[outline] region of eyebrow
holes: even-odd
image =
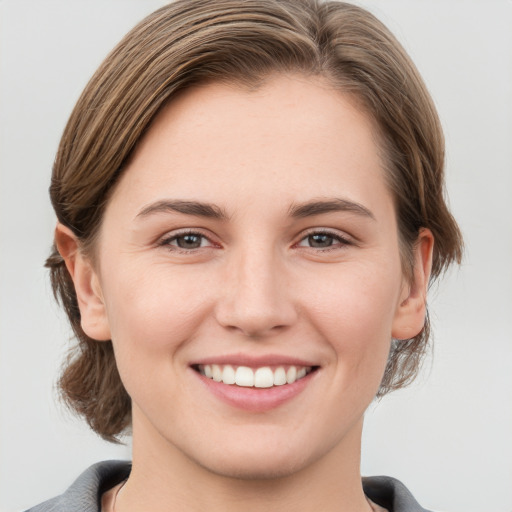
[[[333,212],[348,212],[352,213],[375,220],[376,220],[375,216],[369,209],[358,203],[344,199],[338,198],[331,198],[323,200],[317,200],[299,204],[292,205],[289,210],[290,216],[296,218],[302,218]]]
[[[145,207],[138,213],[136,217],[146,217],[152,214],[159,213],[179,213],[202,217],[223,220],[227,220],[228,216],[224,210],[216,205],[208,203],[194,201],[174,200],[160,200]]]
[[[229,217],[223,209],[214,204],[196,201],[174,200],[161,200],[144,207],[135,217],[146,217],[156,213],[178,213],[220,220],[227,220]],[[292,205],[289,209],[289,215],[294,218],[303,218],[333,212],[347,212],[354,213],[361,216],[376,220],[374,215],[369,209],[358,203],[344,199],[336,198],[328,198],[330,199],[318,200]]]

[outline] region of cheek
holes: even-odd
[[[340,365],[354,369],[360,369],[361,365],[368,366],[379,372],[385,367],[390,347],[393,321],[399,297],[401,282],[401,274],[399,265],[387,266],[388,272],[362,265],[357,269],[343,270],[331,275],[331,279],[323,279],[324,287],[309,294],[309,305],[304,308],[311,322],[330,344]]]
[[[307,308],[321,318],[323,323],[342,329],[346,328],[364,331],[381,330],[391,332],[391,325],[399,299],[401,287],[401,273],[399,269],[399,265],[378,267],[361,264],[358,268],[355,264],[350,268],[341,268],[335,272],[327,272],[325,277],[317,274],[315,281],[318,286],[322,282],[322,287],[310,288],[309,297],[310,306]]]
[[[139,264],[135,263],[124,266],[120,263],[117,268],[113,268],[106,282],[106,307],[114,344],[120,351],[129,346],[134,350],[158,353],[162,350],[168,350],[178,346],[190,336],[208,308],[208,302],[204,288],[204,279],[199,275],[191,276],[188,271],[170,272],[169,266],[156,264]]]
[[[181,398],[180,391],[180,379],[184,366],[180,349],[193,339],[206,314],[208,301],[202,288],[202,279],[194,279],[185,272],[170,272],[168,267],[156,264],[124,265],[118,261],[118,266],[112,266],[105,283],[105,292],[108,319],[110,324],[116,361],[123,384],[134,402],[144,406],[144,410],[153,410],[153,414],[159,414],[159,404],[171,402],[178,403]]]

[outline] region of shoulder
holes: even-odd
[[[372,501],[388,510],[390,512],[430,512],[421,507],[406,487],[398,480],[390,477],[382,476],[376,476],[374,477],[363,477],[363,488],[365,493]]]
[[[106,491],[128,477],[131,469],[131,462],[123,461],[108,461],[95,464],[82,473],[68,489],[61,495],[40,504],[26,511],[27,512],[100,512],[101,495]]]

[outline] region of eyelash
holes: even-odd
[[[216,245],[211,239],[204,234],[196,230],[191,229],[187,230],[181,231],[165,237],[158,242],[158,246],[167,248],[171,251],[185,254],[189,254],[198,250],[205,247],[201,246],[197,248],[182,248],[176,245],[172,245],[172,242],[176,241],[181,238],[188,236],[192,236],[199,237],[203,240],[207,240],[211,245],[210,245],[205,248],[210,248]]]
[[[327,229],[315,228],[304,234],[298,243],[293,246],[303,247],[317,251],[326,252],[336,250],[341,250],[347,246],[354,245],[353,241],[337,232]],[[333,245],[328,246],[323,248],[307,246],[301,246],[300,244],[304,241],[311,237],[320,235],[325,235],[333,239]]]
[[[298,242],[293,245],[293,247],[303,247],[314,251],[325,252],[342,249],[346,246],[353,245],[353,241],[348,238],[341,235],[328,229],[321,229],[315,228],[305,233]],[[158,247],[166,247],[171,251],[185,254],[189,254],[203,248],[211,248],[217,246],[209,237],[197,230],[190,229],[175,233],[162,239],[158,243]],[[211,244],[205,247],[201,245],[199,247],[185,249],[171,243],[187,236],[199,237],[203,240],[206,240]],[[312,236],[321,236],[323,235],[333,238],[333,245],[325,247],[319,247],[303,246],[300,244]]]

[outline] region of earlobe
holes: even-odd
[[[426,311],[426,299],[432,264],[432,259],[434,243],[434,237],[429,229],[422,228],[419,233],[418,239],[414,248],[414,267],[411,281],[404,284],[402,295],[398,304],[393,323],[392,333],[392,337],[396,339],[409,339],[414,337],[422,330],[425,323]]]
[[[58,222],[55,232],[55,243],[59,252],[64,260],[68,271],[73,281],[80,311],[82,329],[90,338],[100,341],[110,340],[111,336],[108,320],[99,278],[89,258],[84,255],[80,248],[80,242],[71,230]]]

